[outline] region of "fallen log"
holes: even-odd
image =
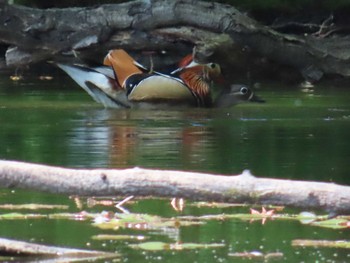
[[[0,186],[6,188],[19,188],[43,191],[61,194],[92,196],[123,195],[169,197],[181,197],[192,200],[197,200],[272,205],[278,205],[310,210],[311,209],[320,209],[332,213],[350,213],[350,187],[331,183],[261,178],[252,175],[246,171],[239,175],[231,176],[179,171],[144,169],[140,168],[122,169],[72,169],[13,161],[2,161],[0,163]]]
[[[344,76],[350,76],[349,36],[333,36],[329,38],[312,35],[300,35],[284,34],[261,24],[229,5],[205,1],[175,0],[130,1],[126,3],[103,5],[97,7],[79,8],[49,9],[44,10],[16,5],[11,5],[3,0],[0,3],[0,41],[5,47],[6,52],[2,56],[2,67],[16,67],[50,59],[62,54],[82,52],[99,52],[105,54],[108,49],[115,48],[122,48],[130,50],[150,50],[154,51],[171,50],[179,56],[186,46],[187,52],[196,45],[197,58],[206,59],[215,53],[216,58],[221,57],[225,61],[214,61],[223,64],[228,62],[235,63],[237,69],[242,68],[246,60],[251,56],[251,52],[239,57],[239,53],[243,50],[250,50],[258,56],[272,60],[284,65],[292,66],[303,74],[306,79],[317,80],[325,74],[338,74]],[[245,71],[254,63],[249,63]]]

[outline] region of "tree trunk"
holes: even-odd
[[[177,55],[187,52],[196,45],[197,56],[199,60],[206,60],[214,54],[216,58],[223,58],[219,62],[231,70],[235,68],[243,67],[245,58],[249,57],[250,51],[263,58],[267,58],[281,64],[291,66],[300,71],[306,79],[317,80],[325,74],[337,74],[343,76],[350,76],[350,64],[349,37],[334,36],[323,38],[312,35],[304,35],[300,36],[283,34],[262,25],[240,12],[232,6],[211,2],[184,0],[167,0],[135,1],[119,4],[102,5],[94,8],[74,8],[42,10],[15,5],[9,5],[6,1],[0,0],[0,42],[7,48],[3,58],[2,66],[14,67],[23,66],[31,63],[48,60],[63,54],[71,54],[80,51],[82,56],[90,54],[98,49],[100,54],[112,48],[124,48],[129,50],[150,50],[155,51],[168,50]]]
[[[304,209],[320,209],[336,213],[350,213],[350,187],[328,183],[285,180],[253,177],[249,172],[244,172],[240,175],[233,176],[215,175],[201,173],[159,170],[152,170],[137,168],[120,170],[112,169],[94,169],[90,170],[70,169],[12,161],[0,161],[0,185],[9,188],[22,188],[49,192],[53,193],[95,196],[118,195],[152,196],[165,197],[181,197],[192,200],[198,200],[258,204],[265,205],[271,204],[294,207]]]

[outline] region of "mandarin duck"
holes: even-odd
[[[194,61],[193,55],[188,55],[180,61],[178,65],[179,67],[171,73],[171,75],[180,78],[191,90],[201,104],[198,106],[211,107],[213,102],[212,100],[211,87],[212,82],[219,83],[223,83],[223,78],[220,67],[217,63],[200,64]]]
[[[103,65],[95,67],[90,67],[82,65],[69,65],[58,63],[57,65],[64,71],[96,101],[102,104],[106,107],[119,108],[132,108],[136,107],[159,108],[163,105],[206,107],[210,107],[218,103],[213,103],[211,93],[211,82],[222,79],[221,70],[219,65],[214,63],[200,64],[194,62],[192,55],[187,56],[179,62],[179,67],[169,74],[164,74],[154,71],[151,72],[134,60],[131,56],[121,49],[117,49],[109,52],[105,58]],[[223,96],[231,97],[235,95],[228,93],[223,93]],[[226,106],[230,104],[225,101]]]
[[[253,102],[264,103],[265,101],[255,94],[252,89],[251,90],[248,86],[241,84],[232,84],[229,89],[222,90],[221,92],[215,101],[213,106],[216,107],[228,107],[244,102]]]

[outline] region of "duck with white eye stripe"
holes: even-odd
[[[240,103],[247,102],[255,102],[262,103],[266,101],[262,99],[254,93],[252,89],[245,85],[241,84],[232,84],[229,89],[223,90],[215,101],[214,103],[214,107],[228,107],[233,106]]]

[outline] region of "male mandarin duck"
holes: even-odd
[[[220,66],[214,63],[200,64],[194,62],[192,55],[187,56],[179,62],[179,68],[168,75],[157,72],[151,72],[137,62],[122,49],[117,49],[109,52],[105,58],[103,66],[91,67],[80,65],[76,65],[56,64],[65,72],[91,96],[96,101],[102,104],[106,107],[121,108],[131,108],[138,107],[159,108],[163,105],[186,106],[202,107],[221,106],[217,103],[220,99],[213,103],[211,92],[211,82],[216,81],[220,81],[222,78]],[[229,97],[232,97],[232,105],[237,103],[239,99],[237,94],[230,92],[226,92],[221,95],[227,97],[224,101],[225,106],[231,106]]]
[[[216,63],[200,64],[194,61],[193,55],[188,55],[179,62],[179,68],[170,73],[172,76],[176,76],[182,80],[191,90],[200,102],[200,106],[208,107],[212,106],[211,82],[222,83],[223,79],[220,66]]]
[[[143,67],[132,59],[124,50],[113,50],[105,57],[104,64],[113,68],[119,86],[126,90],[127,94],[129,100],[135,102],[146,102],[157,103],[164,102],[177,105],[182,104],[197,106],[209,106],[211,102],[210,89],[210,85],[211,77],[221,73],[211,69],[208,65],[205,64],[194,67],[185,67],[173,74],[167,75],[157,72],[149,72]]]

